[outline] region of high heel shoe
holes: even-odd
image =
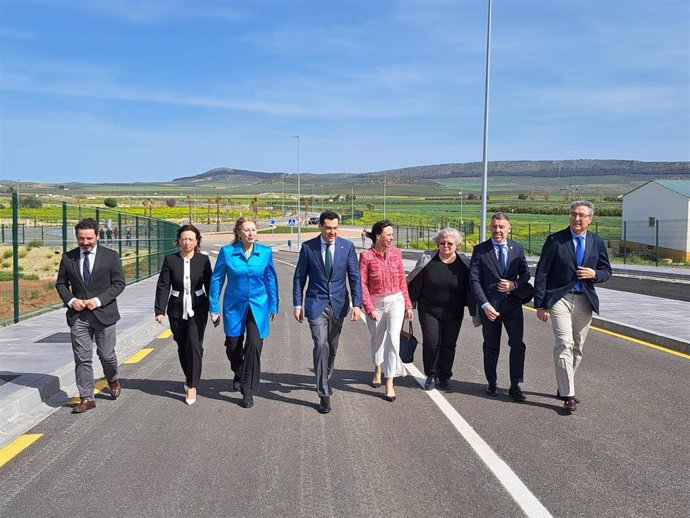
[[[185,401],[187,405],[191,405],[195,403],[196,401],[196,389],[194,388],[187,387],[186,390],[186,394]],[[189,397],[191,389],[192,390],[194,391],[194,397],[192,398]]]
[[[396,396],[395,395],[389,396],[391,395],[385,395],[385,397],[386,401],[390,402],[394,402],[396,400]]]
[[[381,381],[383,377],[382,371],[380,369],[378,365],[374,372],[372,380],[370,384],[373,388],[378,388],[382,386],[382,381]],[[378,376],[378,381],[376,381],[376,380]]]

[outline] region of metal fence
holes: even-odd
[[[607,246],[611,259],[625,263],[666,265],[677,264],[687,264],[690,260],[690,228],[686,220],[650,220],[642,222],[623,222],[621,226],[615,225],[600,225],[596,220],[589,229],[606,241]],[[480,222],[472,220],[458,221],[439,219],[435,225],[395,225],[395,239],[398,246],[403,248],[428,250],[436,248],[432,240],[435,233],[441,228],[447,226],[461,230],[463,237],[463,241],[459,248],[464,252],[471,252],[474,245],[480,242]],[[553,224],[512,223],[512,232],[508,237],[524,245],[526,256],[538,256],[548,235],[567,227],[567,222],[559,225]]]
[[[686,220],[659,220],[652,217],[645,221],[623,221],[621,235],[621,255],[626,259],[638,259],[653,261],[657,264],[670,261],[685,262],[690,261],[690,222]]]
[[[76,207],[62,203],[62,218],[57,222],[32,221],[33,225],[20,224],[18,197],[13,192],[12,201],[12,223],[0,226],[0,325],[7,325],[37,314],[48,309],[58,307],[62,304],[55,289],[55,281],[60,260],[63,253],[77,246],[74,225],[81,219],[89,217],[98,221],[100,230],[99,244],[115,250],[120,256],[128,285],[159,273],[164,256],[175,251],[174,243],[178,224],[143,216],[135,216],[108,209]]]

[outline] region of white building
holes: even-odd
[[[659,256],[690,261],[690,180],[652,180],[623,196],[622,237],[630,251],[642,246],[659,247]]]

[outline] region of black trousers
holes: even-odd
[[[226,336],[225,344],[226,348],[226,354],[231,363],[231,367],[235,376],[235,380],[239,380],[241,388],[243,394],[247,395],[255,393],[259,387],[260,377],[260,360],[263,343],[251,309],[248,309],[245,324],[245,330],[243,335],[232,337]]]
[[[510,378],[511,386],[515,386],[523,381],[524,369],[524,363],[526,347],[523,341],[524,325],[524,320],[522,306],[518,305],[506,311],[501,310],[501,314],[493,323],[489,320],[484,311],[480,309],[480,314],[482,322],[484,367],[485,375],[488,383],[495,384],[497,380],[497,366],[500,350],[502,327],[505,327],[508,337],[508,344],[510,348],[509,358]]]
[[[451,379],[457,340],[462,325],[463,315],[449,320],[440,320],[422,308],[418,308],[419,319],[422,331],[423,345],[423,356],[424,372],[427,377],[437,377],[443,379]]]
[[[178,347],[178,356],[185,378],[185,382],[188,387],[198,387],[201,375],[202,368],[203,348],[203,340],[208,317],[208,312],[196,312],[195,315],[187,320],[169,317],[170,325],[173,337]]]

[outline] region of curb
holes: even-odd
[[[627,337],[651,343],[651,344],[669,349],[686,354],[690,354],[690,343],[673,337],[615,321],[607,320],[594,316],[592,320],[592,325],[611,332],[621,334]]]
[[[4,446],[64,405],[77,390],[76,386],[73,361],[57,367],[51,374],[31,374],[20,376],[22,387],[12,391],[9,398],[0,401],[0,448]],[[148,318],[138,325],[118,335],[116,350],[118,357],[118,365],[120,365],[133,354],[149,343],[168,328]],[[102,368],[99,361],[94,361],[94,378],[97,380],[103,377]],[[16,384],[16,379],[7,383]]]

